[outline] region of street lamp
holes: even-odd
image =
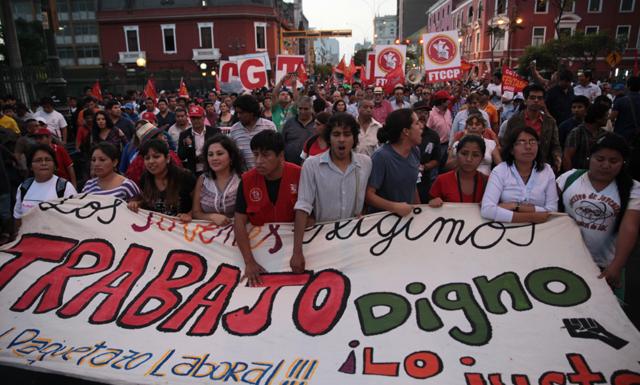
[[[199,64],[199,66],[202,71],[205,71],[207,68],[207,64],[203,62]]]
[[[141,68],[145,67],[146,65],[146,59],[144,57],[140,57],[136,59],[136,65]]]

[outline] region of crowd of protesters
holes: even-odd
[[[445,202],[476,203],[483,218],[504,222],[547,222],[552,212],[565,211],[578,223],[586,246],[608,282],[616,288],[621,287],[625,264],[636,243],[640,224],[640,193],[638,155],[640,148],[640,77],[630,77],[625,84],[613,87],[603,82],[594,83],[589,71],[558,70],[549,80],[542,77],[533,69],[533,81],[521,92],[502,91],[500,72],[490,78],[437,84],[396,85],[390,95],[380,87],[320,82],[289,88],[286,84],[296,84],[295,74],[289,74],[273,87],[239,95],[214,92],[192,100],[167,92],[158,99],[140,98],[137,92],[108,96],[101,102],[90,96],[69,99],[70,114],[66,117],[54,109],[54,101],[47,96],[31,109],[8,96],[2,100],[2,157],[0,164],[0,209],[3,243],[14,237],[24,214],[40,202],[82,192],[126,199],[131,210],[146,209],[186,221],[196,219],[234,228],[236,241],[246,265],[245,273],[250,285],[257,285],[264,270],[251,253],[247,224],[259,226],[269,222],[294,222],[294,245],[290,265],[295,273],[306,269],[303,242],[304,228],[315,222],[334,221],[387,210],[400,216],[411,215],[416,204],[427,204],[432,210],[442,210]]]

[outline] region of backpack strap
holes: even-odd
[[[318,136],[319,135],[315,134],[312,136],[306,141],[305,146],[305,152],[309,157],[309,153],[312,146],[318,138]]]
[[[60,198],[64,197],[64,194],[66,190],[66,186],[68,182],[66,179],[62,178],[59,177],[57,181],[56,182],[56,193],[58,198]]]
[[[567,189],[579,178],[589,170],[585,169],[578,169],[568,176],[568,177],[565,181],[564,185],[561,191],[560,196],[558,200],[558,208],[560,212],[564,212],[565,210],[563,199],[564,194]]]
[[[577,169],[576,171],[569,176],[565,182],[565,183],[562,190],[562,194],[579,178],[585,173],[589,170],[586,169]]]
[[[21,199],[24,200],[25,197],[27,192],[33,183],[34,181],[34,177],[33,177],[26,179],[20,186]]]

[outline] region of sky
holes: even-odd
[[[380,16],[396,14],[396,0],[303,0],[303,12],[309,22],[310,28],[319,29],[352,29],[352,38],[337,38],[340,44],[340,58],[345,53],[347,60],[351,57],[356,43],[363,42],[365,37],[371,42],[373,38],[373,20],[376,15]]]

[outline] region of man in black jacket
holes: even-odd
[[[204,121],[205,112],[203,108],[197,105],[192,105],[189,109],[188,113],[192,123],[192,127],[182,132],[179,137],[178,150],[178,155],[183,163],[183,167],[192,171],[197,177],[204,171],[204,162],[206,162],[206,154],[203,154],[204,150],[203,147],[206,140],[220,132],[218,127],[205,126]]]

